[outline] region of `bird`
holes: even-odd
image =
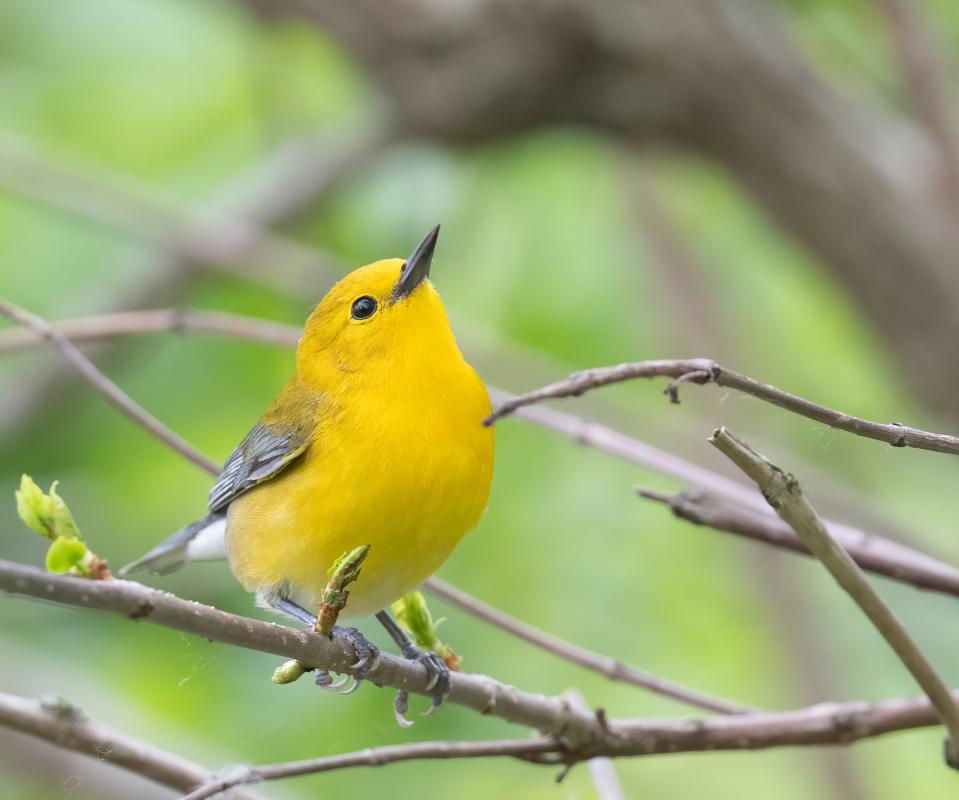
[[[396,258],[377,261],[352,271],[332,287],[309,315],[296,351],[295,374],[226,461],[209,494],[207,516],[187,526],[121,570],[123,576],[145,569],[163,575],[193,561],[226,559],[236,580],[263,605],[312,625],[330,566],[344,553],[368,544],[368,554],[340,618],[376,616],[406,656],[424,664],[430,676],[433,710],[442,703],[451,686],[448,668],[437,655],[420,651],[389,614],[389,604],[417,588],[442,565],[468,530],[474,527],[487,507],[494,461],[494,430],[482,424],[492,408],[485,384],[460,352],[438,292],[429,277],[439,231],[436,225],[405,260]],[[379,658],[379,651],[356,629],[336,626],[332,635],[345,638],[356,651],[353,691]],[[331,686],[330,675],[319,669],[317,683]]]

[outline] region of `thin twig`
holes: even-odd
[[[691,706],[724,714],[739,714],[757,710],[748,706],[697,691],[565,641],[511,616],[434,576],[425,585],[427,592],[484,621],[560,658],[599,673],[615,681],[620,681],[641,687]]]
[[[140,406],[104,374],[62,334],[49,326],[43,319],[8,301],[0,299],[0,314],[30,329],[56,347],[67,362],[114,405],[123,414],[191,462],[212,474],[218,474],[220,469],[215,463],[208,459],[177,434]]]
[[[35,700],[0,692],[0,726],[37,738],[64,749],[80,753],[139,775],[155,783],[183,792],[213,780],[213,775],[209,770],[193,762],[121,733],[90,719],[79,709],[61,698]],[[259,796],[248,790],[236,790],[229,795],[237,800],[258,800]]]
[[[885,424],[854,417],[807,400],[723,367],[708,358],[641,361],[577,372],[566,379],[515,397],[501,404],[485,421],[489,425],[520,408],[548,399],[578,396],[592,389],[636,378],[672,377],[674,381],[665,391],[673,399],[677,398],[678,382],[711,383],[737,390],[828,426],[860,436],[881,441],[896,447],[908,447],[959,455],[959,437],[925,431],[896,423]]]
[[[161,332],[220,335],[285,347],[295,347],[301,335],[301,330],[293,326],[226,312],[183,309],[156,309],[108,313],[48,322],[49,326],[76,344],[117,336]],[[46,344],[44,335],[26,328],[10,328],[0,331],[0,352],[9,352]]]
[[[927,698],[899,698],[874,702],[824,703],[788,712],[763,712],[695,718],[610,719],[576,710],[565,698],[526,693],[485,676],[453,673],[450,702],[539,730],[545,735],[562,735],[565,760],[583,760],[600,755],[619,756],[726,750],[752,750],[778,746],[844,744],[893,732],[938,724],[939,718]],[[121,579],[92,583],[67,576],[53,575],[32,567],[0,560],[0,591],[79,608],[103,610],[246,649],[271,653],[347,674],[355,658],[350,646],[339,639],[329,640],[308,632],[235,615]],[[369,675],[371,682],[427,695],[428,675],[422,665],[384,653]]]
[[[829,571],[840,586],[850,595],[890,646],[929,698],[950,735],[946,750],[947,764],[959,770],[959,709],[950,692],[922,651],[899,620],[882,599],[850,556],[829,534],[822,521],[804,495],[795,477],[782,471],[724,428],[718,428],[708,440],[757,484],[772,508],[791,526],[803,543]]]
[[[676,517],[720,531],[731,533],[801,554],[812,555],[793,530],[778,518],[697,490],[688,490],[673,495],[647,488],[637,487],[638,496],[668,505]],[[829,526],[830,533],[861,568],[919,588],[959,597],[959,570],[922,553],[884,538],[858,532],[852,533]]]
[[[598,799],[599,800],[625,800],[625,795],[614,766],[612,759],[606,756],[597,756],[585,762]],[[565,693],[572,703],[588,711],[588,707],[581,693],[575,689],[569,689]]]
[[[541,738],[492,741],[433,741],[375,747],[349,753],[259,766],[234,768],[230,774],[213,780],[184,796],[181,800],[205,800],[235,786],[326,772],[353,767],[377,767],[410,760],[433,760],[499,757],[510,757],[528,760],[532,757],[562,752],[564,746],[558,740]]]

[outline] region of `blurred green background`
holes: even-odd
[[[587,131],[554,129],[455,152],[429,144],[391,146],[282,228],[283,235],[323,250],[294,272],[272,259],[253,257],[242,274],[204,262],[185,269],[151,237],[105,221],[82,186],[58,209],[65,188],[31,169],[0,187],[0,294],[51,320],[126,308],[125,299],[140,296],[142,306],[225,310],[298,325],[334,279],[360,263],[406,254],[432,224],[444,224],[433,274],[465,354],[491,384],[519,392],[583,367],[636,359],[704,355],[805,396],[865,417],[946,428],[918,406],[866,322],[826,268],[782,236],[723,173],[704,161],[657,150],[637,159]],[[680,485],[511,418],[497,427],[497,466],[488,513],[440,571],[443,577],[546,631],[697,688],[775,710],[839,698],[868,699],[917,694],[913,681],[816,564],[684,524],[634,496],[634,484],[677,489]],[[91,0],[52,5],[6,0],[0,6],[0,140],[5,176],[35,157],[146,193],[175,212],[230,208],[238,181],[294,137],[313,136],[335,153],[371,130],[377,94],[350,59],[316,27],[290,22],[263,26],[230,3]],[[280,688],[268,680],[279,660],[121,619],[3,597],[0,609],[0,687],[20,695],[61,694],[104,722],[212,767],[307,757],[402,741],[525,735],[520,730],[453,705],[403,731],[392,722],[391,693],[366,686],[351,698],[325,694],[306,681]],[[31,349],[1,354],[0,380],[0,557],[41,565],[44,542],[24,532],[14,513],[13,492],[23,471],[45,486],[55,478],[95,550],[120,566],[203,511],[210,478],[133,426],[78,380],[50,378],[64,371],[54,353]],[[720,472],[727,468],[704,440],[717,424],[728,425],[800,477],[822,513],[894,535],[956,562],[956,461],[860,440],[714,387],[686,389],[681,407],[670,406],[653,383],[617,386],[561,405]],[[798,749],[621,760],[616,767],[628,796],[658,798],[934,798],[955,792],[955,776],[941,764],[941,730],[893,735],[842,750]],[[212,458],[223,460],[292,372],[292,353],[279,348],[202,335],[149,334],[87,349],[126,391]],[[557,786],[548,770],[516,762],[449,761],[337,772],[260,787],[270,797],[589,798],[595,793],[583,766]],[[464,658],[464,667],[537,692],[558,693],[573,685],[613,716],[685,714],[678,704],[567,665],[435,601],[444,636]],[[886,41],[866,7],[812,1],[781,3],[786,20],[817,65],[856,92],[881,99],[894,79]],[[63,754],[16,734],[0,732],[0,798],[164,798],[171,794],[101,763]],[[959,611],[954,600],[878,580],[881,589],[952,686],[959,684]],[[262,616],[223,565],[202,564],[151,584],[234,612]],[[959,10],[941,1],[932,10],[939,34],[953,49],[959,42]],[[682,242],[682,257],[669,259],[656,239],[665,228]],[[385,647],[376,625],[363,625]]]

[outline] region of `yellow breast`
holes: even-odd
[[[491,408],[484,384],[456,351],[456,359],[408,359],[391,370],[350,382],[348,390],[331,394],[330,402],[323,406],[312,442],[301,458],[277,476],[234,501],[229,510],[227,544],[231,567],[238,580],[250,591],[269,590],[288,583],[290,598],[315,611],[330,565],[343,553],[365,543],[372,546],[343,616],[361,616],[374,613],[420,584],[443,563],[464,534],[477,522],[486,505],[492,474],[494,443],[492,430],[480,424]]]

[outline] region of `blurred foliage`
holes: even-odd
[[[466,354],[491,383],[518,391],[582,367],[648,357],[711,355],[764,380],[862,416],[937,426],[913,401],[860,315],[826,269],[780,235],[724,175],[701,161],[662,151],[643,158],[647,182],[697,258],[683,296],[669,290],[670,276],[639,221],[622,153],[581,130],[554,130],[459,153],[418,145],[395,149],[287,232],[353,265],[405,253],[436,220],[444,223],[434,274]],[[442,576],[552,633],[704,690],[774,709],[833,697],[875,698],[917,692],[902,668],[816,565],[682,524],[633,497],[635,482],[671,487],[670,481],[510,419],[497,428],[497,470],[488,513],[442,569]],[[99,0],[54,4],[7,0],[0,4],[0,126],[58,157],[148,182],[191,208],[291,136],[310,131],[340,141],[371,123],[378,100],[364,78],[320,31],[291,23],[264,28],[229,3]],[[455,706],[402,731],[393,723],[389,693],[368,686],[350,698],[327,695],[304,681],[278,688],[269,682],[275,659],[116,619],[5,598],[0,627],[0,683],[5,691],[62,694],[103,721],[211,766],[300,758],[407,740],[515,736],[517,729]],[[44,543],[20,532],[12,496],[22,472],[70,486],[71,506],[101,555],[122,565],[203,511],[209,478],[123,419],[77,380],[31,400],[10,426],[12,408],[56,356],[34,349],[0,359],[1,557],[42,565]],[[824,514],[884,530],[957,560],[954,460],[858,440],[715,388],[686,387],[682,407],[670,407],[650,383],[615,387],[564,405],[712,468],[725,468],[704,441],[715,424],[726,423],[801,477]],[[678,756],[617,762],[628,795],[677,799],[701,794],[706,775],[712,800],[758,793],[771,800],[830,797],[829,764],[844,763],[872,798],[937,797],[954,790],[954,776],[940,764],[941,732],[927,731],[888,737],[830,755],[814,750]],[[170,334],[120,341],[100,363],[129,393],[206,453],[222,460],[292,371],[292,354],[262,345]],[[143,242],[9,194],[0,193],[0,293],[50,319],[96,312],[163,265]],[[546,770],[518,763],[462,761],[330,773],[267,787],[275,798],[340,797],[575,798],[593,796],[585,768],[557,787]],[[686,713],[674,703],[567,666],[435,601],[468,671],[486,672],[523,688],[553,693],[572,685],[616,716]],[[885,33],[871,6],[811,0],[779,4],[820,68],[870,101],[901,103]],[[64,757],[13,734],[0,736],[0,799],[168,796],[100,763]],[[299,325],[330,282],[319,270],[310,295],[284,294],[275,264],[261,264],[258,282],[203,268],[175,295],[179,305],[235,311]],[[959,684],[959,617],[954,601],[882,582],[881,588],[952,684]],[[201,564],[153,583],[176,593],[242,613],[261,615],[222,565]],[[944,0],[930,5],[943,42],[959,46],[959,10]],[[602,587],[584,600],[579,585]]]

